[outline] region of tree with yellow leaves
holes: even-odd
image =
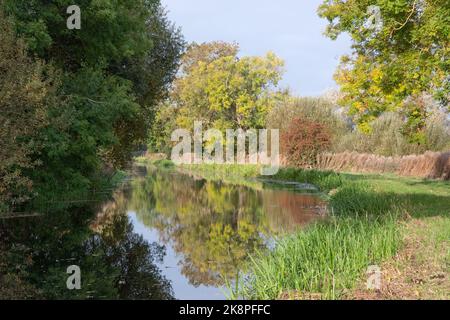
[[[397,0],[393,1],[379,0],[327,0],[319,7],[319,15],[327,19],[329,23],[326,34],[333,39],[346,31],[353,39],[353,54],[344,57],[335,78],[340,85],[343,96],[341,103],[349,108],[349,112],[362,131],[367,132],[371,130],[370,122],[386,111],[401,110],[406,118],[404,131],[415,142],[424,142],[422,133],[429,110],[421,102],[420,97],[425,93],[433,95],[443,108],[449,108],[450,82],[449,72],[450,34],[450,3],[446,0]],[[369,8],[377,8],[378,25],[368,24],[372,19],[375,12]]]

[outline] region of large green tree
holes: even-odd
[[[164,146],[170,145],[170,132],[176,128],[183,128],[192,130],[195,121],[203,121],[203,128],[215,128],[220,130],[240,128],[244,129],[264,127],[267,114],[275,104],[281,94],[277,87],[283,73],[283,61],[274,54],[270,53],[263,57],[238,57],[239,48],[235,43],[215,42],[199,44],[192,44],[183,56],[179,75],[175,81],[171,95],[169,100],[165,102],[156,117],[155,130],[151,144],[155,148],[161,151],[168,151]]]
[[[271,52],[264,57],[237,57],[237,47],[233,44],[222,44],[222,50],[213,56],[210,52],[210,46],[214,47],[218,44],[212,43],[192,48],[206,51],[206,55],[191,65],[187,65],[184,69],[185,73],[175,81],[174,99],[180,113],[177,123],[182,127],[191,128],[194,120],[203,120],[206,126],[222,129],[231,128],[259,128],[265,125],[265,116],[274,103],[274,90],[281,79],[283,62]]]
[[[34,153],[31,160],[41,162],[39,167],[26,173],[34,181],[35,189],[45,199],[62,197],[72,199],[85,198],[93,188],[99,188],[103,176],[100,172],[106,168],[118,168],[127,165],[132,152],[147,136],[158,101],[164,98],[176,72],[184,44],[180,31],[168,20],[159,0],[81,0],[76,3],[81,8],[81,29],[69,30],[66,25],[68,7],[74,3],[68,0],[49,1],[43,0],[1,0],[1,9],[12,22],[17,36],[23,39],[29,55],[50,64],[60,74],[61,82],[57,89],[57,99],[46,110],[47,123],[34,133],[42,147],[39,153]]]
[[[35,132],[43,127],[48,122],[47,112],[54,90],[55,78],[50,67],[41,61],[34,61],[27,55],[24,42],[15,36],[10,23],[0,12],[0,139],[1,143],[0,152],[0,212],[7,209],[6,204],[22,203],[30,196],[32,181],[24,175],[23,170],[35,167],[38,163],[32,159],[32,154],[39,150]]]
[[[426,106],[421,101],[420,96],[424,93],[432,94],[444,106],[448,106],[450,87],[449,74],[450,2],[446,0],[397,0],[393,1],[383,0],[325,0],[319,9],[319,15],[327,19],[329,23],[326,34],[334,39],[341,33],[348,33],[353,40],[352,55],[342,57],[342,63],[336,75],[337,82],[341,85],[343,94],[342,103],[349,107],[349,111],[363,131],[370,131],[370,122],[385,111],[402,110],[409,120],[407,124],[409,135],[421,134],[427,114]]]

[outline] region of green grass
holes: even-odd
[[[137,157],[134,159],[136,163],[146,165],[151,165],[155,166],[159,168],[167,169],[171,168],[175,168],[175,164],[170,160],[163,159],[157,160],[152,160],[145,157]]]
[[[361,275],[361,271],[371,265],[378,264],[385,259],[395,254],[399,244],[398,226],[394,215],[380,219],[375,219],[367,217],[360,219],[346,218],[336,219],[323,223],[317,223],[306,230],[293,235],[278,242],[275,249],[271,252],[261,252],[251,259],[251,269],[250,276],[241,283],[238,292],[234,292],[234,296],[239,296],[248,299],[277,299],[285,292],[295,292],[296,297],[312,293],[319,293],[322,299],[335,299],[341,296],[346,289],[352,287]]]
[[[273,251],[269,252],[261,252],[251,259],[250,276],[240,282],[238,292],[234,292],[233,296],[239,296],[249,299],[277,299],[284,293],[295,292],[296,297],[306,296],[310,294],[317,294],[323,299],[336,299],[342,296],[345,291],[355,286],[368,266],[381,264],[384,260],[393,256],[401,245],[398,218],[401,214],[402,204],[394,193],[376,193],[369,184],[363,182],[347,180],[338,190],[330,196],[329,203],[332,213],[330,219],[324,222],[319,222],[297,233],[278,242]]]
[[[260,172],[260,167],[256,165],[218,165],[214,164],[208,165],[197,165],[194,164],[190,165],[182,165],[181,168],[182,168],[205,175],[206,177],[214,179],[229,180],[233,179],[237,180],[238,179],[244,183],[244,179],[252,179],[258,177]]]
[[[345,181],[344,182],[345,177],[341,174],[335,172],[329,171],[325,171],[307,170],[292,168],[281,168],[277,174],[272,178],[279,180],[294,181],[302,183],[309,183],[314,185],[322,191],[326,192],[331,190],[336,189],[344,185]]]
[[[279,176],[297,181],[314,183],[323,190],[337,189],[330,197],[330,206],[333,210],[333,222],[316,225],[291,237],[282,240],[270,254],[263,253],[252,259],[252,275],[242,284],[240,295],[248,298],[267,299],[274,299],[284,292],[294,291],[298,294],[307,293],[321,293],[323,298],[338,298],[347,290],[353,288],[360,279],[367,267],[372,264],[379,264],[395,255],[401,246],[404,233],[412,229],[400,227],[400,223],[406,214],[414,218],[423,219],[434,216],[442,216],[441,225],[448,226],[450,222],[450,182],[426,180],[393,176],[341,174],[325,173],[291,169],[287,169],[288,174],[281,169]],[[421,238],[437,247],[449,240],[448,229],[444,227],[417,231],[422,233]],[[418,257],[429,254],[429,252],[417,252]]]
[[[348,216],[357,217],[370,215],[373,216],[382,216],[393,211],[401,211],[409,206],[407,200],[402,198],[393,192],[376,192],[372,185],[366,182],[359,182],[347,181],[344,185],[329,197],[329,206],[332,210],[332,213],[337,216]]]

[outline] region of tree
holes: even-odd
[[[274,103],[275,89],[281,78],[283,61],[270,52],[264,57],[245,57],[239,58],[237,54],[238,50],[236,44],[212,43],[210,44],[192,45],[183,58],[182,75],[176,80],[173,95],[174,102],[179,112],[177,120],[178,125],[185,128],[192,128],[194,120],[202,120],[207,127],[213,127],[218,129],[233,128],[259,128],[265,125],[265,116]]]
[[[422,130],[427,112],[417,100],[423,93],[433,94],[444,107],[449,105],[450,82],[448,76],[449,65],[450,5],[447,0],[398,0],[394,1],[376,0],[351,1],[335,0],[327,0],[319,7],[319,15],[328,20],[329,24],[326,34],[333,39],[343,32],[349,33],[353,41],[353,53],[349,56],[344,56],[336,75],[336,79],[344,95],[341,102],[349,107],[349,111],[363,132],[370,132],[371,128],[369,123],[385,111],[404,110],[405,117],[410,119],[408,126],[418,133]],[[368,9],[373,4],[380,9],[381,24],[374,27],[368,23],[371,13]],[[420,134],[412,139],[420,141]]]
[[[40,167],[25,173],[34,183],[35,189],[44,200],[51,198],[86,198],[91,190],[104,184],[104,168],[120,168],[128,165],[133,149],[146,139],[158,102],[165,96],[177,69],[184,43],[180,32],[168,20],[159,0],[107,0],[103,1],[85,0],[78,1],[81,11],[81,30],[70,30],[66,27],[67,7],[73,3],[68,0],[53,1],[39,0],[2,0],[1,9],[11,20],[17,35],[23,38],[30,56],[53,66],[61,76],[61,82],[56,89],[57,100],[50,105],[46,113],[48,122],[35,132],[38,142],[42,144],[41,150],[32,154],[32,160],[41,163]]]
[[[195,43],[191,43],[182,58],[181,71],[183,75],[187,75],[194,69],[198,66],[199,62],[203,62],[208,64],[218,59],[225,57],[233,56],[237,56],[239,49],[238,44],[234,43],[230,43],[219,41],[214,41],[206,43],[199,44]]]
[[[34,61],[27,55],[24,42],[15,36],[10,23],[0,12],[0,139],[1,143],[0,154],[0,212],[2,208],[1,204],[11,204],[23,202],[30,196],[32,183],[23,173],[23,169],[35,167],[38,162],[33,160],[31,155],[38,151],[35,133],[47,123],[46,113],[50,97],[53,93],[55,79],[50,68],[41,61]]]

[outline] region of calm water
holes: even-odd
[[[252,183],[253,187],[238,186],[216,181],[208,181],[172,171],[165,171],[140,168],[140,176],[132,181],[127,195],[126,210],[135,232],[142,235],[147,241],[165,246],[165,257],[159,265],[164,276],[171,282],[176,299],[224,299],[224,280],[233,281],[245,273],[245,263],[248,255],[271,244],[276,236],[299,228],[318,218],[325,211],[323,201],[315,194],[301,193],[284,189],[279,184],[275,190],[273,183]]]
[[[280,186],[271,182],[250,181],[248,187],[201,179],[169,170],[157,170],[138,166],[135,175],[125,187],[115,192],[112,199],[100,205],[74,207],[69,210],[56,210],[34,218],[0,219],[0,290],[1,298],[14,297],[26,298],[77,299],[172,299],[223,299],[225,295],[225,281],[233,282],[246,273],[245,266],[249,255],[258,250],[272,246],[277,236],[290,232],[320,218],[325,209],[324,204],[318,195],[296,192],[297,185]],[[78,290],[67,290],[67,268],[70,264],[80,266],[82,288]]]

